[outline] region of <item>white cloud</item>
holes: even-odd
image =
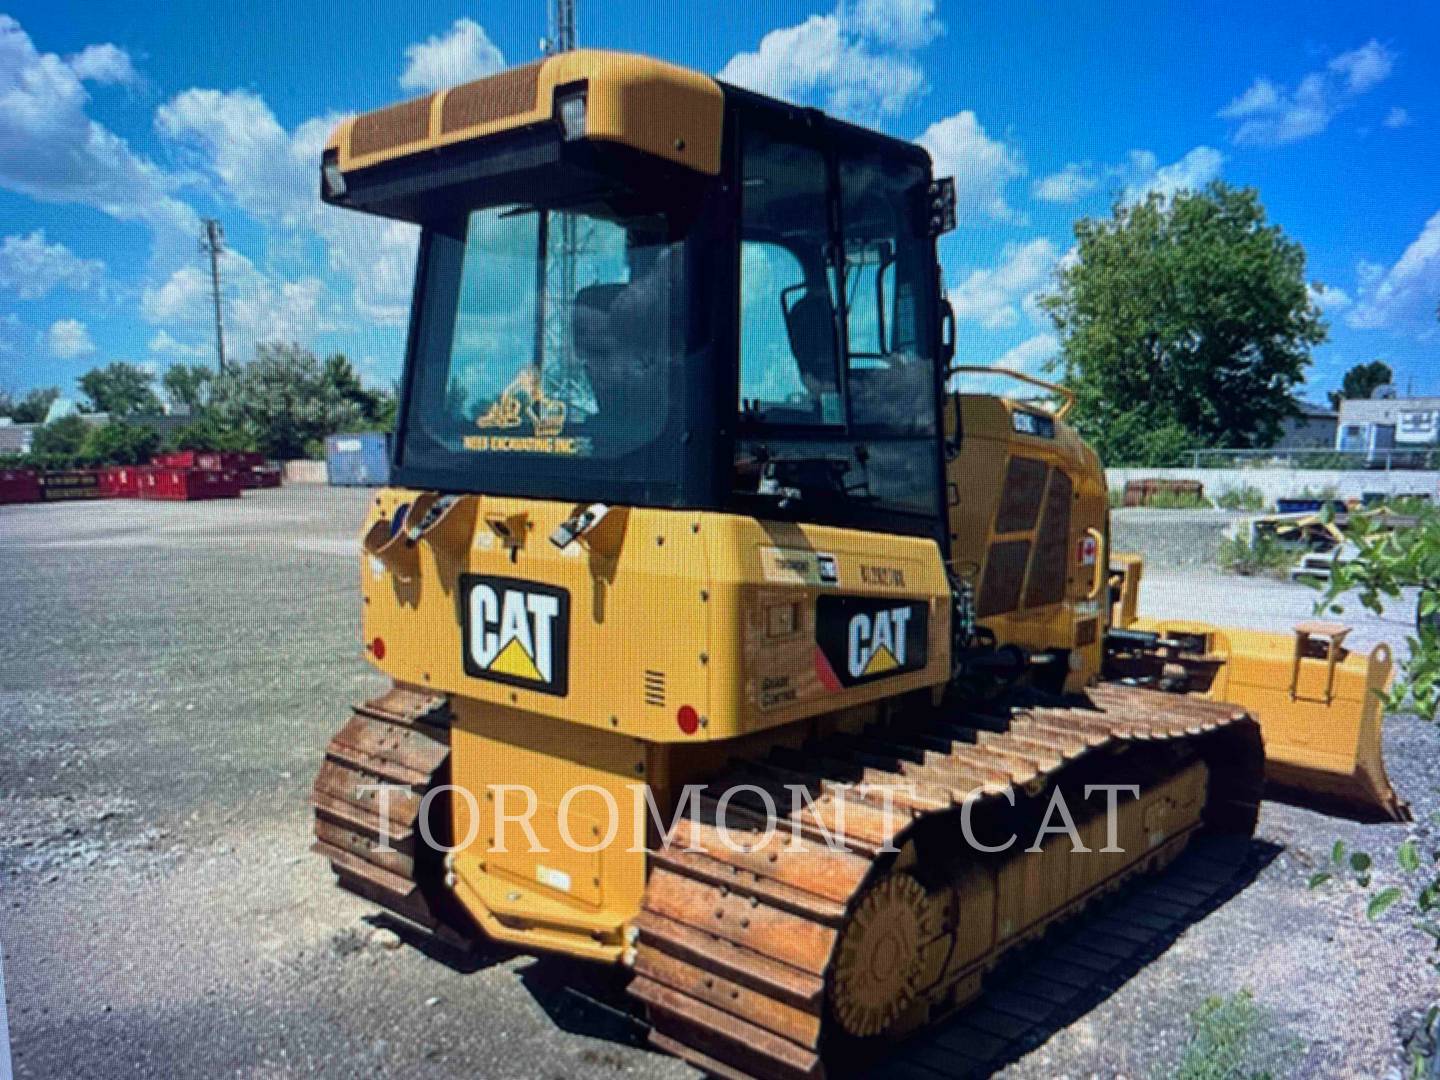
[[[813,14],[800,24],[776,29],[764,35],[755,51],[735,54],[719,72],[719,79],[786,100],[817,103],[836,114],[873,123],[900,112],[928,89],[924,74],[913,54],[944,32],[943,25],[934,17],[934,0],[855,0],[841,3],[832,14]]]
[[[399,84],[407,90],[433,91],[493,74],[506,66],[502,53],[489,39],[483,27],[467,17],[456,20],[448,33],[429,37],[426,41],[412,44],[405,48],[406,66],[399,78]]]
[[[1045,373],[1047,363],[1060,352],[1060,341],[1054,333],[1042,332],[1025,340],[1008,350],[993,365],[1033,375],[1041,375]]]
[[[1069,163],[1061,170],[1037,180],[1032,187],[1032,194],[1038,201],[1056,203],[1072,203],[1096,190],[1101,182],[1087,163]]]
[[[314,117],[287,133],[263,99],[251,92],[192,89],[178,95],[157,111],[156,126],[169,143],[188,156],[194,166],[211,175],[219,192],[235,201],[247,214],[277,229],[271,241],[289,240],[303,246],[319,238],[328,269],[351,286],[351,302],[359,313],[374,322],[392,326],[402,325],[407,317],[419,231],[408,223],[385,220],[324,205],[317,196],[318,161],[328,135],[341,116]]]
[[[1009,182],[1025,175],[1026,169],[1017,152],[999,140],[989,137],[973,111],[964,111],[931,124],[917,140],[931,155],[936,176],[953,176],[956,184],[958,213],[962,219],[981,217],[1010,222],[1018,221],[1022,217],[1006,201],[1006,188]]]
[[[51,354],[55,357],[64,360],[75,359],[93,354],[96,350],[85,323],[73,318],[56,320],[45,334],[45,341]]]
[[[38,52],[22,27],[11,17],[0,14],[0,147],[0,186],[43,202],[80,204],[120,220],[149,224],[157,244],[171,255],[192,251],[199,220],[191,209],[172,195],[173,182],[154,163],[132,151],[124,140],[86,115],[89,95],[76,69],[55,54]],[[81,66],[114,78],[114,57],[106,64],[100,52]]]
[[[196,267],[182,267],[171,275],[160,285],[144,289],[141,304],[141,315],[152,324],[189,322],[199,319],[209,298],[210,286],[205,275]]]
[[[959,284],[950,290],[949,298],[957,319],[976,323],[985,330],[1005,330],[1019,325],[1022,306],[1033,319],[1040,314],[1033,297],[1051,282],[1059,257],[1058,249],[1051,240],[1041,237],[1024,243],[1007,245],[998,266],[973,271]]]
[[[1418,237],[1410,243],[1395,264],[1388,268],[1364,261],[1358,266],[1359,292],[1356,302],[1346,318],[1350,326],[1363,329],[1393,328],[1413,331],[1424,337],[1431,337],[1437,332],[1437,303],[1440,299],[1440,212],[1436,212],[1424,225]]]
[[[290,139],[260,96],[245,90],[223,91],[196,88],[184,91],[162,105],[155,113],[155,128],[187,162],[208,170],[243,209],[268,223],[292,227],[301,223],[312,204],[319,203],[317,182],[318,156],[306,164],[293,154]]]
[[[1332,314],[1348,308],[1353,302],[1349,294],[1342,289],[1334,286],[1329,286],[1319,282],[1314,282],[1308,286],[1308,293],[1310,300],[1326,314]]]
[[[79,79],[105,85],[117,85],[138,86],[142,81],[127,53],[112,43],[89,45],[79,53],[71,57],[68,62],[71,69]]]
[[[1088,162],[1067,164],[1062,170],[1040,179],[1032,187],[1032,194],[1037,200],[1055,203],[1070,203],[1102,190],[1126,206],[1140,201],[1153,192],[1168,197],[1183,191],[1199,190],[1218,177],[1224,162],[1224,155],[1211,147],[1197,146],[1174,162],[1162,166],[1155,152],[1142,149],[1132,149],[1121,163],[1099,166]]]
[[[1126,204],[1139,202],[1154,192],[1168,198],[1182,192],[1200,190],[1219,176],[1224,160],[1221,152],[1206,146],[1197,146],[1172,163],[1160,167],[1157,156],[1153,152],[1142,150],[1132,150],[1123,166],[1118,167],[1115,175],[1124,182],[1120,200]]]
[[[147,348],[150,353],[173,360],[191,361],[207,359],[214,356],[214,344],[200,343],[191,344],[177,340],[164,330],[160,330],[149,341]]]
[[[1408,125],[1413,121],[1407,109],[1396,106],[1391,108],[1382,122],[1386,128],[1397,129]]]
[[[1298,141],[1323,131],[1340,111],[1352,104],[1356,98],[1384,81],[1393,69],[1394,55],[1375,39],[1360,47],[1333,57],[1323,70],[1308,73],[1291,89],[1262,77],[1255,80],[1248,89],[1219,111],[1219,117],[1238,121],[1232,137],[1235,144],[1247,146],[1270,146]]]
[[[238,251],[227,250],[221,258],[222,306],[228,356],[247,357],[256,344],[271,342],[309,342],[317,332],[335,331],[339,326],[327,309],[325,283],[311,275],[292,281],[278,280],[260,271]],[[209,275],[196,267],[181,267],[159,285],[145,289],[140,304],[141,316],[152,325],[182,329],[194,336],[208,333],[213,319],[213,302]]]
[[[22,327],[19,317],[12,312],[2,312],[0,316],[0,356],[9,356],[16,351],[22,331]]]
[[[935,0],[852,0],[842,5],[842,20],[858,34],[880,43],[907,50],[916,50],[927,45],[944,33],[944,25],[935,16]]]
[[[104,267],[100,260],[79,257],[61,243],[47,244],[43,229],[37,229],[26,235],[8,235],[0,245],[0,288],[15,289],[23,299],[39,299],[58,287],[78,291],[94,288],[103,279]]]
[[[1334,57],[1327,66],[1330,71],[1344,77],[1347,90],[1353,93],[1363,93],[1386,79],[1393,69],[1394,56],[1377,41],[1373,39],[1359,48]]]

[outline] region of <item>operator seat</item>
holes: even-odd
[[[658,368],[659,335],[664,331],[650,311],[645,285],[617,283],[589,285],[576,291],[572,327],[575,356],[583,363],[598,410],[598,421],[618,432],[628,427],[645,426],[653,409],[663,404],[667,377]]]
[[[827,291],[823,288],[806,288],[802,296],[785,311],[785,320],[790,346],[806,390],[819,408],[821,393],[836,391],[836,365],[837,347],[834,311]]]

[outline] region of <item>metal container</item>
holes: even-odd
[[[255,489],[278,488],[282,486],[282,480],[283,470],[277,465],[270,464],[238,469],[237,473],[242,487],[248,490]]]
[[[253,451],[202,451],[195,454],[194,467],[210,470],[235,470],[250,469],[264,464],[264,455]]]
[[[328,483],[334,486],[384,486],[390,482],[390,437],[389,433],[370,432],[329,436],[326,441],[326,463]]]
[[[42,490],[38,476],[34,470],[24,469],[0,469],[0,504],[32,503],[42,500]]]
[[[99,484],[101,495],[108,498],[138,498],[140,494],[140,486],[141,468],[136,466],[107,466],[99,469]]]
[[[242,488],[238,474],[232,471],[174,468],[152,466],[142,471],[139,494],[141,499],[163,501],[188,501],[240,497]]]
[[[100,485],[99,469],[70,469],[45,472],[39,478],[44,501],[65,501],[102,498],[103,494]]]

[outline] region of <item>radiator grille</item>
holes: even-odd
[[[662,672],[646,670],[644,674],[644,699],[647,705],[663,707],[666,699],[665,682],[665,676]]]
[[[360,116],[352,127],[350,152],[356,156],[364,156],[425,139],[429,132],[429,114],[434,94],[424,98],[403,103]]]
[[[456,87],[448,94],[442,106],[441,131],[448,133],[533,111],[536,107],[537,88],[541,61]]]

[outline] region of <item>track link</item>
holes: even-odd
[[[1212,829],[1249,834],[1254,828],[1264,779],[1259,726],[1234,706],[1115,684],[1101,684],[1083,705],[1016,709],[1006,718],[973,714],[872,727],[859,736],[838,734],[737,766],[709,786],[693,814],[678,821],[666,847],[654,853],[634,953],[630,993],[649,1012],[652,1043],[716,1077],[817,1080],[826,1075],[826,1058],[851,1066],[874,1044],[844,1033],[844,1026],[890,1027],[900,1011],[866,1000],[865,979],[856,979],[844,932],[855,919],[877,925],[918,950],[925,986],[902,1004],[923,1023],[978,996],[981,977],[1009,950],[1135,873],[1164,865],[1184,848],[1194,826],[1128,862],[1086,865],[1094,883],[983,954],[957,964],[956,926],[973,916],[963,889],[939,889],[926,901],[914,883],[923,866],[900,867],[882,848],[905,848],[918,827],[932,830],[971,795],[1003,818],[1005,788],[1034,796],[1123,750],[1148,766],[1152,786],[1166,783],[1175,761],[1201,761],[1209,768],[1202,821]],[[782,829],[794,828],[804,840],[760,843],[764,819],[747,814],[738,796],[726,807],[731,836],[743,841],[747,825],[756,841],[753,850],[732,850],[715,825],[721,793],[740,784],[775,792]],[[852,785],[906,785],[893,799],[894,814]],[[815,797],[793,813],[778,793],[786,784],[803,784]],[[844,1025],[837,1020],[837,966],[845,972]],[[843,817],[845,842],[837,848],[824,842]]]
[[[342,729],[331,739],[309,800],[315,814],[313,851],[327,858],[343,887],[378,904],[452,945],[463,945],[469,938],[459,929],[466,925],[443,886],[444,869],[439,852],[423,841],[418,820],[423,799],[431,788],[448,783],[450,711],[445,696],[397,684],[385,693],[356,707]],[[450,826],[445,814],[430,814],[432,828],[445,831]],[[388,786],[383,796],[377,785]]]

